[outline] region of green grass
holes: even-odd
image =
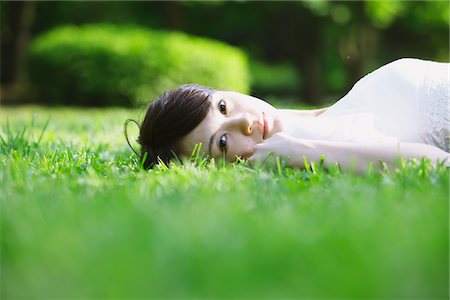
[[[373,171],[361,176],[340,172],[336,169],[298,171],[289,169],[269,170],[252,169],[244,165],[226,166],[199,162],[169,169],[160,168],[147,172],[142,170],[123,139],[122,123],[127,117],[138,117],[141,111],[120,109],[91,110],[35,107],[4,108],[0,109],[0,140],[1,266],[1,298],[129,298],[391,298],[448,298],[449,266],[449,171],[443,166],[434,168],[424,161],[401,165],[395,170]]]

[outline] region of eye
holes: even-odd
[[[226,151],[227,145],[227,135],[225,134],[221,136],[219,140],[219,147],[222,151]]]
[[[218,104],[219,111],[223,114],[226,114],[226,102],[224,100],[220,100]]]

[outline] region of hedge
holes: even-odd
[[[258,60],[252,60],[250,63],[250,68],[251,86],[252,90],[262,97],[265,98],[275,95],[286,97],[287,96],[298,96],[302,82],[300,76],[292,65],[288,64],[281,64],[271,65]]]
[[[245,93],[249,92],[248,60],[245,53],[239,49],[214,40],[195,37],[177,32],[156,31],[132,26],[116,26],[108,24],[96,24],[98,25],[70,26],[58,27],[33,40],[28,56],[28,69],[32,85],[35,89],[35,94],[40,101],[55,104],[96,105],[119,105],[130,106],[136,103],[147,103],[165,91],[184,83],[197,83],[219,89],[233,90]]]

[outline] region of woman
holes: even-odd
[[[372,162],[382,161],[392,166],[401,158],[408,159],[426,157],[433,162],[449,160],[450,143],[449,92],[449,64],[412,59],[400,59],[376,70],[358,81],[348,94],[330,107],[316,110],[285,110],[277,109],[257,98],[229,91],[217,91],[198,85],[184,85],[174,90],[166,92],[149,106],[146,116],[140,127],[140,135],[138,141],[142,147],[141,156],[145,157],[144,166],[149,169],[160,160],[167,163],[175,157],[189,156],[196,144],[201,143],[203,152],[212,157],[223,157],[229,162],[239,157],[253,161],[263,160],[271,153],[286,160],[289,167],[304,167],[304,156],[310,161],[319,161],[323,155],[326,164],[339,163],[341,167],[363,170]]]

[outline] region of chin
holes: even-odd
[[[246,160],[252,156],[253,155],[253,151],[248,151],[238,156],[242,159],[245,160]]]

